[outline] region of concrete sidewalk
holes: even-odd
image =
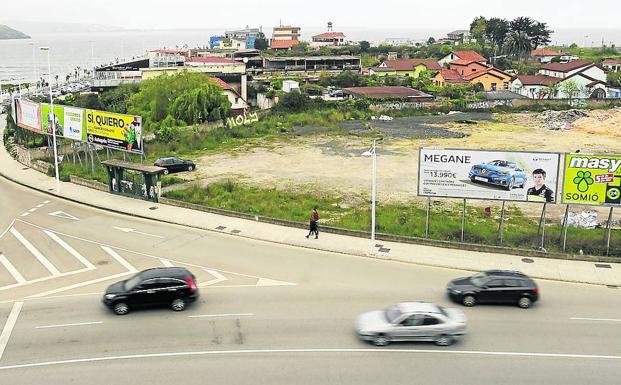
[[[66,182],[61,182],[61,192],[57,195],[55,191],[55,180],[16,161],[8,154],[2,142],[0,142],[0,175],[14,182],[58,197],[105,210],[163,222],[181,225],[243,237],[270,242],[339,253],[419,264],[475,271],[490,269],[505,269],[518,270],[536,278],[593,284],[621,286],[621,264],[611,263],[602,264],[609,267],[602,268],[591,262],[541,258],[528,258],[535,262],[525,263],[520,256],[451,249],[411,244],[377,241],[383,248],[372,247],[369,239],[320,232],[319,240],[305,238],[307,231],[299,229],[236,218],[118,196]]]

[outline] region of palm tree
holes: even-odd
[[[56,86],[57,85],[58,87],[58,81],[59,75],[55,75]]]
[[[507,37],[505,41],[505,47],[508,53],[512,56],[518,59],[523,59],[527,57],[529,53],[532,49],[532,43],[530,38],[527,32],[521,31],[512,31]]]

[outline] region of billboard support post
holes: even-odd
[[[503,200],[502,203],[501,213],[500,217],[500,221],[498,229],[498,237],[500,245],[502,245],[503,241],[503,231],[504,223],[505,205],[506,201]]]
[[[568,224],[568,215],[570,206],[569,203],[566,207],[566,208],[562,225],[563,225],[562,232],[562,252],[565,253],[566,249],[567,232]]]
[[[426,222],[425,223],[425,238],[428,238],[429,236],[429,219],[430,211],[431,199],[429,196],[427,199]]]
[[[545,224],[546,218],[545,213],[546,215],[546,209],[547,203],[548,202],[544,203],[540,220],[539,229],[541,230],[537,233],[539,234],[540,233],[541,235],[540,250],[545,251],[544,245],[545,239]]]
[[[607,223],[607,233],[606,252],[606,256],[609,256],[610,249],[611,231],[612,219],[613,211],[614,207],[611,207],[610,210]]]
[[[463,244],[464,240],[464,231],[465,225],[466,207],[466,198],[464,198],[463,201],[462,217],[461,232],[461,241]]]

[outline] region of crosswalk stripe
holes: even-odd
[[[15,236],[17,240],[25,246],[53,276],[60,276],[61,274],[59,270],[48,260],[25,238],[15,228],[11,228],[10,232]]]
[[[83,264],[89,269],[93,270],[97,268],[89,261],[79,253],[72,247],[60,238],[55,234],[47,230],[44,230],[44,234],[45,233],[62,247],[66,250]]]
[[[101,246],[101,248],[105,251],[111,256],[118,262],[122,265],[130,272],[137,272],[138,270],[128,262],[112,249],[109,247],[105,246]]]
[[[9,272],[15,279],[18,283],[23,283],[27,281],[25,279],[14,266],[4,255],[0,253],[0,262]]]

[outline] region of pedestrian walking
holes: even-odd
[[[317,206],[315,206],[312,211],[310,219],[309,234],[305,237],[308,238],[313,234],[315,234],[315,239],[318,239],[318,225],[317,223],[319,219],[319,215],[317,210]]]

